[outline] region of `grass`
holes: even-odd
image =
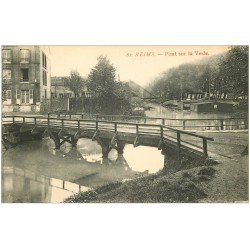
[[[161,172],[132,180],[124,182],[116,182],[101,186],[93,190],[86,192],[82,192],[68,198],[63,202],[72,203],[162,203],[177,203],[198,202],[208,196],[199,185],[202,182],[208,182],[216,175],[216,170],[211,166],[205,166],[177,172],[172,174],[168,174]]]

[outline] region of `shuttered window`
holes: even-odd
[[[33,104],[33,99],[34,101],[33,94],[34,94],[33,89],[30,89],[29,92],[29,103],[32,104]]]
[[[20,63],[29,63],[30,55],[30,54],[28,49],[21,49],[20,52]]]
[[[9,69],[3,69],[3,71],[2,71],[4,83],[6,82],[4,81],[11,80],[11,70]]]
[[[21,91],[20,90],[16,90],[16,104],[20,104],[21,102],[20,97],[21,99]]]
[[[3,49],[2,52],[2,59],[3,63],[10,63],[11,61],[11,50],[9,49]]]
[[[6,97],[7,99],[11,99],[12,98],[11,91],[12,90],[7,90],[6,93]]]

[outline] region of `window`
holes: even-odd
[[[47,59],[45,54],[43,52],[42,55],[42,64],[45,69],[47,68]]]
[[[33,104],[34,102],[34,98],[33,100],[34,94],[34,93],[33,89],[30,89],[29,92],[29,103]]]
[[[44,69],[43,72],[43,85],[45,85],[46,87],[47,83],[47,73]]]
[[[7,90],[6,93],[6,99],[11,99],[12,98],[11,94],[11,90]]]
[[[33,99],[33,89],[30,89],[29,92],[29,99]]]
[[[29,54],[29,50],[27,49],[21,49],[20,52],[20,63],[29,63],[29,59],[30,55]]]
[[[16,104],[20,104],[21,91],[20,90],[16,90]]]
[[[4,81],[9,80],[11,80],[11,70],[9,69],[3,69],[3,79]]]
[[[11,61],[11,50],[9,49],[3,49],[2,52],[2,59],[3,63],[10,63]]]
[[[27,69],[21,69],[21,81],[24,82],[29,82],[29,70]]]
[[[5,98],[4,102],[5,104],[10,105],[11,105],[12,101],[12,94],[11,90],[7,90],[5,91],[4,92],[4,98],[5,96],[4,100]]]
[[[21,103],[26,104],[24,103],[29,103],[29,91],[27,90],[22,90],[21,93]]]

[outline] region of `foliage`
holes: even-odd
[[[209,93],[210,93],[211,98],[217,99],[236,98],[246,98],[248,95],[248,46],[233,46],[227,53],[211,57],[205,60],[190,64],[183,64],[176,68],[173,68],[165,72],[159,77],[157,78],[150,84],[152,93],[163,98],[161,99],[180,99],[187,98],[189,94],[199,94],[204,98],[208,97]]]
[[[64,82],[66,87],[73,91],[75,97],[78,97],[80,93],[81,93],[85,86],[86,85],[86,81],[80,76],[79,72],[75,70],[76,71],[71,71],[70,76],[66,78],[64,78]]]
[[[88,89],[91,93],[92,100],[95,105],[95,111],[99,113],[106,114],[129,114],[131,111],[131,102],[132,93],[130,87],[125,82],[117,81],[116,78],[116,70],[107,57],[102,55],[98,57],[98,61],[95,67],[93,68],[88,76],[88,81],[87,85]]]
[[[220,64],[219,70],[219,74],[218,78],[221,82],[222,84],[221,88],[223,89],[224,94],[230,94],[234,97],[244,96],[248,94],[248,46],[235,46],[230,49],[225,58]]]

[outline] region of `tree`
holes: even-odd
[[[72,91],[73,91],[75,97],[79,96],[79,95],[84,88],[86,81],[80,76],[79,72],[75,70],[76,71],[71,71],[70,76],[64,79],[65,86],[71,90]]]
[[[248,46],[233,46],[228,52],[224,60],[221,62],[220,67],[220,79],[222,80],[224,89],[225,92],[230,94],[234,96],[235,98],[240,97],[244,97],[248,96],[248,56],[249,58],[248,51]]]
[[[216,55],[196,63],[183,64],[178,67],[166,71],[159,77],[154,80],[151,87],[154,94],[161,94],[166,99],[181,99],[189,94],[201,94],[210,93],[215,99],[238,98],[248,98],[248,46],[233,46],[227,53]]]
[[[98,61],[95,67],[93,68],[88,76],[87,87],[91,94],[93,102],[95,107],[95,111],[105,114],[123,114],[131,112],[131,98],[132,94],[131,90],[127,84],[120,81],[116,81],[116,70],[107,57],[102,55],[97,58]]]

